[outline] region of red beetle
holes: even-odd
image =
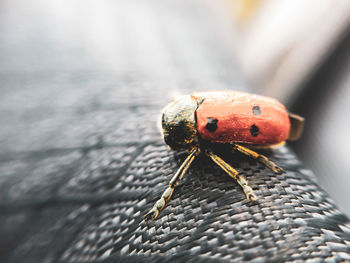
[[[289,113],[283,105],[274,98],[234,91],[213,91],[209,92],[200,92],[185,96],[171,103],[163,110],[162,121],[164,140],[173,150],[188,150],[189,155],[169,183],[169,186],[152,208],[145,216],[146,219],[156,219],[159,213],[165,206],[166,202],[170,199],[175,188],[186,172],[194,159],[201,151],[207,155],[228,174],[240,184],[248,200],[253,201],[258,199],[244,177],[240,176],[237,171],[218,156],[214,154],[210,148],[210,144],[217,143],[231,144],[233,149],[238,151],[259,161],[275,172],[283,170],[264,156],[255,152],[251,148],[271,147],[283,144],[286,139],[294,140],[299,138],[302,132],[304,119],[294,114]]]

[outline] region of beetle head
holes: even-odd
[[[190,148],[198,143],[197,129],[196,128],[195,112],[198,106],[197,101],[189,96],[184,96],[178,100],[174,101],[164,108],[162,116],[162,124],[164,140],[172,149],[177,150],[185,150]]]

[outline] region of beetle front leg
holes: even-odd
[[[164,191],[160,199],[156,202],[152,208],[148,213],[144,215],[145,220],[151,219],[154,220],[158,217],[160,211],[165,207],[166,203],[171,197],[175,188],[179,183],[182,178],[189,168],[191,163],[192,163],[196,156],[199,152],[199,148],[194,148],[188,157],[187,157],[178,170],[171,180],[170,180],[168,188]]]
[[[267,167],[274,171],[274,172],[278,172],[283,171],[283,169],[275,164],[275,163],[269,160],[266,156],[259,154],[254,151],[240,145],[236,144],[233,145],[235,151],[236,150],[246,155],[255,159],[263,164]]]
[[[258,200],[253,190],[248,184],[247,180],[243,177],[239,175],[238,171],[233,168],[221,158],[210,151],[208,151],[207,154],[210,158],[228,174],[239,183],[243,190],[245,194],[248,201],[254,201]]]

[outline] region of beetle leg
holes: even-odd
[[[259,154],[254,151],[240,145],[236,144],[234,144],[234,150],[238,150],[240,152],[257,160],[275,172],[279,172],[284,170],[283,169],[275,164],[275,163],[269,160],[266,156]]]
[[[207,154],[214,162],[235,180],[239,183],[243,190],[245,194],[248,201],[254,201],[258,200],[252,188],[249,186],[247,181],[244,177],[240,176],[238,172],[222,159],[221,158],[210,151],[208,151]]]
[[[191,163],[192,163],[196,156],[196,152],[198,154],[199,150],[196,146],[182,164],[176,173],[170,181],[169,184],[168,188],[164,191],[160,199],[156,202],[152,208],[148,213],[144,215],[145,220],[151,219],[154,220],[158,217],[159,212],[165,207],[166,203],[171,197],[175,188],[179,183],[182,178],[189,168]]]

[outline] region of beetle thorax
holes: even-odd
[[[164,108],[162,116],[162,122],[163,134],[165,142],[174,150],[184,150],[191,149],[194,145],[198,144],[198,139],[196,125],[195,112],[198,106],[196,101],[189,96],[185,96],[180,99],[171,103]]]

